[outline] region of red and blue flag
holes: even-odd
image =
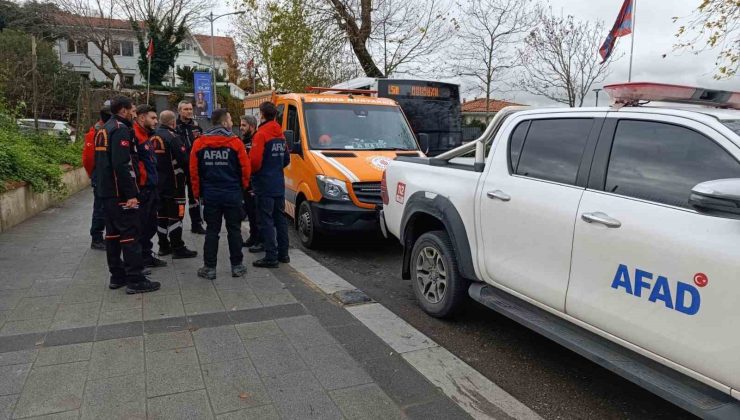
[[[617,39],[618,38],[632,33],[633,25],[633,0],[625,0],[621,8],[618,16],[612,28],[603,44],[599,50],[599,52],[603,60],[606,61],[612,53]]]

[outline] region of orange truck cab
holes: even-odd
[[[258,116],[259,103],[272,99],[279,110],[278,116],[291,150],[291,161],[285,172],[286,211],[294,220],[301,242],[308,247],[317,246],[322,237],[340,232],[373,231],[379,228],[377,207],[382,206],[381,181],[384,169],[396,156],[423,156],[408,122],[397,103],[390,99],[348,94],[277,94],[266,92],[248,97],[245,101],[246,112]]]

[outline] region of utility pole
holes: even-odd
[[[213,17],[213,12],[211,11],[207,19],[209,20],[210,24],[211,49],[210,53],[211,57],[212,86],[213,94],[213,101],[212,105],[214,109],[217,105],[216,79],[215,54],[215,46],[214,29],[213,25],[214,21],[222,17],[232,15],[242,15],[246,13],[245,11],[240,11],[228,13]]]
[[[38,94],[37,71],[37,48],[36,39],[35,35],[31,35],[31,42],[32,64],[32,89],[33,107],[34,125],[36,134],[40,133],[39,132],[38,113]]]

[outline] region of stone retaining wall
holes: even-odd
[[[39,193],[33,192],[30,186],[26,185],[10,191],[0,194],[0,232],[3,232],[46,209],[60,201],[58,197],[56,199],[50,192]],[[77,168],[63,174],[63,182],[66,184],[69,195],[73,194],[82,190],[90,185],[90,180],[83,168]]]

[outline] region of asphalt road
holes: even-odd
[[[426,315],[416,304],[410,282],[401,280],[400,271],[402,249],[396,240],[386,240],[379,236],[373,237],[335,239],[318,250],[302,250],[449,350],[546,419],[690,419],[692,415],[591,362],[472,300],[464,311],[453,320],[439,320]],[[302,249],[295,230],[291,228],[291,244]]]

